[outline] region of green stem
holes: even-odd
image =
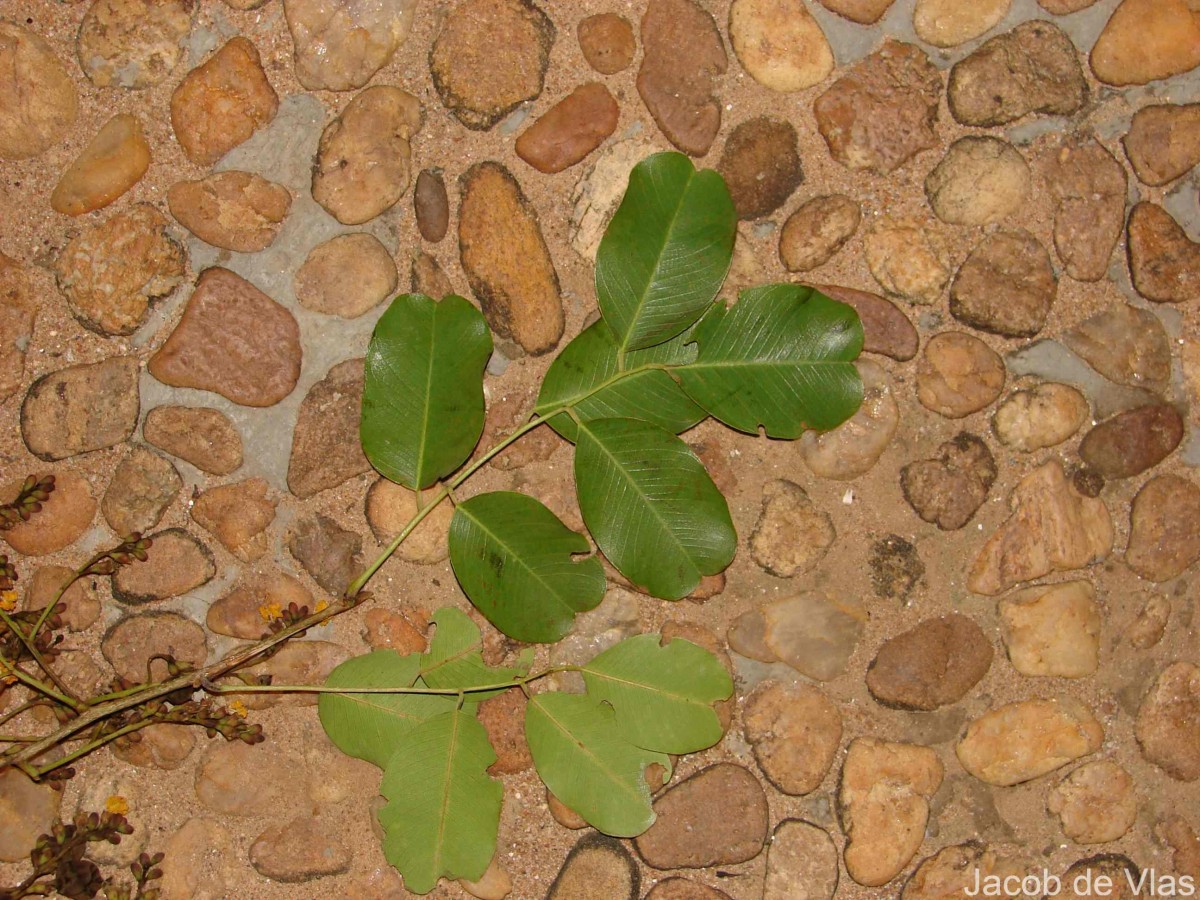
[[[502,682],[455,688],[381,687],[365,687],[361,688],[340,686],[290,684],[282,685],[221,685],[210,683],[202,684],[203,689],[212,694],[270,693],[320,693],[343,694],[402,694],[455,696],[462,694],[508,689],[529,683],[559,672],[582,671],[582,667],[573,665],[561,665],[552,667],[531,675]]]
[[[0,609],[0,619],[16,636],[36,663],[49,678],[61,693],[66,696],[65,702],[73,708],[77,710],[82,708],[84,704],[79,701],[44,659],[34,643],[34,633],[26,637],[17,622]]]
[[[4,671],[13,676],[28,687],[77,711],[83,707],[79,701],[62,695],[52,687],[32,676],[0,654],[0,666]]]
[[[81,745],[71,752],[42,767],[32,767],[34,773],[29,776],[35,780],[84,756],[120,737],[132,733],[150,725],[156,721],[155,716],[149,716],[118,729],[101,737]]]

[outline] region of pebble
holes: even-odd
[[[1079,111],[1088,99],[1089,92],[1076,49],[1069,36],[1054,24],[1043,20],[1032,20],[992,39],[951,67],[947,88],[948,106],[955,120],[964,125],[988,127],[1007,124],[1031,114],[1071,115]],[[990,0],[986,5],[1007,7],[1009,3]],[[948,0],[935,0],[941,6]]]
[[[887,884],[902,871],[921,846],[929,816],[929,801],[942,783],[944,770],[936,753],[927,747],[863,737],[851,742],[846,755],[838,797],[842,824],[848,838],[844,854],[847,871],[857,883],[868,886]]]
[[[1200,65],[1200,21],[1195,17],[1187,0],[1124,0],[1113,13],[1093,46],[1090,57],[1091,68],[1098,80],[1113,86],[1139,85],[1187,72]]]
[[[32,335],[38,307],[32,288],[23,268],[19,263],[0,252],[0,403],[6,400],[23,384],[25,363],[25,352]]]
[[[918,363],[917,374],[918,400],[928,409],[948,418],[961,418],[985,408],[998,398],[1003,389],[1006,375],[1003,359],[979,338],[960,332],[941,332],[928,341]]]
[[[84,631],[98,620],[101,612],[101,603],[94,580],[83,578],[73,582],[57,601],[67,608],[59,615],[68,629],[74,632]],[[45,609],[64,584],[74,579],[74,571],[64,566],[41,566],[34,571],[25,594],[24,608],[30,610]]]
[[[920,152],[934,148],[939,143],[934,129],[942,87],[941,75],[925,53],[917,46],[888,39],[881,48],[854,65],[813,103],[818,128],[835,160],[853,170],[865,170],[884,175],[891,173]]]
[[[1038,4],[1047,11],[1055,15],[1067,15],[1089,7],[1094,4],[1097,0],[1038,0]]]
[[[1171,376],[1171,352],[1170,341],[1161,321],[1153,312],[1122,303],[1090,317],[1062,336],[1063,343],[1103,376],[1116,383],[1158,389],[1164,388]]]
[[[991,643],[973,620],[956,612],[947,615],[924,620],[915,626],[885,641],[868,667],[866,679],[867,688],[878,702],[892,708],[929,711],[957,703],[987,674],[994,655]]]
[[[464,891],[479,900],[502,900],[512,892],[512,880],[506,869],[493,859],[484,873],[477,881],[470,881],[466,879],[459,879],[458,883]]]
[[[979,330],[1008,337],[1030,337],[1041,331],[1057,294],[1057,282],[1049,254],[1039,241],[1026,230],[996,231],[982,239],[959,269],[950,289],[950,312],[956,319]]]
[[[50,832],[57,819],[62,794],[48,785],[35,783],[15,767],[0,772],[0,861],[7,862],[26,861],[39,836]]]
[[[1088,581],[1076,580],[1026,588],[1008,595],[1001,600],[998,608],[1004,642],[1012,665],[1020,674],[1033,677],[1083,678],[1095,674],[1099,664],[1101,618],[1095,590]]]
[[[1138,649],[1149,649],[1157,645],[1162,639],[1171,614],[1171,604],[1168,598],[1160,594],[1154,594],[1147,600],[1136,618],[1128,628],[1125,633],[1130,645]]]
[[[864,236],[864,251],[870,272],[887,295],[906,300],[916,305],[929,305],[938,302],[951,274],[948,242],[932,222],[924,218],[882,216],[873,223]]]
[[[833,285],[818,284],[813,287],[831,298],[852,306],[858,315],[864,330],[864,351],[883,355],[901,361],[907,361],[916,355],[919,343],[917,331],[904,313],[892,302],[876,294],[864,291]]]
[[[142,89],[158,84],[169,76],[182,56],[184,42],[191,30],[196,7],[191,0],[167,0],[160,2],[145,0],[96,0],[85,13],[79,29],[76,47],[79,62],[84,74],[98,88],[118,87],[129,89]]]
[[[1164,840],[1173,850],[1173,862],[1175,870],[1181,875],[1188,875],[1195,881],[1200,878],[1200,839],[1192,826],[1182,816],[1172,815],[1155,829],[1156,834]]]
[[[1152,478],[1138,491],[1131,508],[1129,540],[1125,555],[1126,563],[1140,576],[1154,582],[1168,581],[1182,574],[1200,558],[1200,530],[1195,526],[1200,519],[1200,488],[1192,480],[1166,473]]]
[[[27,448],[41,459],[51,461],[109,447],[127,440],[136,428],[139,411],[138,360],[131,356],[115,356],[98,363],[71,366],[42,376],[31,385],[21,407],[21,433]]]
[[[473,165],[460,178],[462,197],[459,210],[458,231],[461,262],[469,283],[493,331],[518,343],[526,352],[537,356],[554,348],[562,337],[565,322],[558,278],[537,217],[513,175],[500,163],[488,161]]]
[[[241,466],[243,459],[242,441],[239,433],[230,418],[218,410],[202,407],[160,406],[148,411],[143,427],[143,436],[147,442],[209,474],[224,475],[231,473]]]
[[[918,37],[927,43],[940,48],[954,47],[980,37],[1000,22],[1008,12],[1012,0],[979,0],[975,3],[963,4],[955,0],[917,0],[913,12],[913,27]]]
[[[524,102],[536,99],[542,92],[550,51],[556,36],[555,27],[543,11],[530,2],[519,0],[464,0],[447,15],[430,51],[429,62],[434,85],[443,104],[467,129],[488,130]],[[503,36],[503,52],[497,52],[497,36]]]
[[[181,319],[160,349],[150,359],[146,369],[158,380],[171,386],[213,391],[242,406],[267,407],[279,402],[293,390],[299,377],[302,352],[298,324],[290,312],[243,278],[224,268],[210,268],[201,273]]]
[[[808,468],[818,477],[839,480],[848,480],[858,477],[873,468],[896,432],[899,421],[899,410],[886,371],[872,360],[860,359],[854,363],[863,383],[863,400],[858,410],[842,424],[826,432],[808,430],[802,434],[799,442],[800,452]]]
[[[412,490],[381,477],[371,487],[367,493],[365,505],[366,518],[377,541],[383,545],[389,544],[417,512],[416,496]],[[436,507],[405,540],[396,551],[397,556],[406,561],[423,565],[433,565],[448,557],[448,531],[453,514],[453,506],[444,501]]]
[[[768,681],[760,686],[746,703],[743,719],[745,737],[752,747],[756,761],[765,776],[779,790],[788,795],[805,795],[815,790],[821,785],[837,753],[842,735],[842,717],[837,706],[819,689],[808,683],[787,684]]]
[[[603,897],[607,900],[637,900],[640,894],[640,873],[637,863],[621,841],[605,835],[593,832],[584,836],[574,845],[546,894],[546,900],[580,900],[587,897]]]
[[[350,91],[362,87],[375,73],[388,64],[409,33],[416,4],[413,0],[344,0],[283,0],[284,12],[293,43],[296,79],[308,90]]]
[[[959,761],[968,772],[988,784],[1003,786],[1019,784],[1053,771],[1099,749],[1104,739],[1104,729],[1086,706],[1073,698],[1033,699],[1010,703],[993,709],[971,722],[955,749]]]
[[[319,514],[300,521],[289,536],[288,543],[289,551],[320,586],[332,594],[339,596],[362,568],[360,556],[362,541],[358,535],[339,526],[335,521],[324,515]]]
[[[239,36],[230,40],[203,63],[190,71],[175,89],[170,102],[171,120],[177,141],[188,159],[202,167],[210,166],[273,119],[278,109],[279,101],[264,72],[258,50],[248,39]]]
[[[861,220],[861,211],[858,202],[845,195],[834,194],[819,196],[808,200],[789,216],[781,230],[779,242],[779,256],[787,270],[805,272],[818,267],[829,261],[857,231]]]
[[[177,769],[185,762],[195,745],[194,727],[168,723],[159,723],[147,727],[124,739],[119,739],[110,745],[114,756],[131,765],[141,767],[153,767],[168,771]]]
[[[955,225],[987,225],[997,223],[1025,206],[1031,189],[1031,179],[1028,166],[1018,151],[1010,144],[998,138],[987,136],[971,136],[958,139],[952,144],[941,161],[925,180],[925,191],[931,207],[940,220]]]
[[[291,207],[292,197],[286,188],[248,172],[224,171],[196,181],[180,181],[171,186],[167,193],[168,206],[176,220],[198,238],[216,247],[241,253],[254,253],[266,249],[274,242]]]
[[[869,564],[872,588],[876,596],[882,599],[897,600],[907,606],[914,591],[922,584],[925,573],[925,566],[913,544],[898,535],[890,534],[877,539],[872,546]]]
[[[1079,448],[1080,457],[1093,469],[1108,479],[1128,478],[1152,468],[1172,453],[1182,440],[1184,429],[1182,418],[1173,406],[1166,404],[1152,404],[1118,414],[1093,427],[1084,437]]]
[[[48,500],[42,504],[42,511],[25,521],[20,521],[11,528],[0,532],[0,536],[14,550],[26,556],[42,556],[55,552],[72,544],[88,529],[97,509],[88,480],[72,470],[56,470],[55,474],[55,487]],[[0,489],[0,496],[6,503],[15,500],[21,489],[23,478],[5,483]]]
[[[612,13],[601,13],[583,18],[577,27],[577,39],[582,53],[588,65],[601,74],[610,75],[623,71],[631,65],[636,51],[636,41],[632,27],[625,17]]]
[[[278,819],[294,815],[307,805],[308,774],[303,761],[297,754],[276,745],[250,746],[240,741],[226,742],[212,743],[195,772],[195,793],[201,804],[219,814],[237,816],[268,816]],[[270,759],[270,765],[263,764]]]
[[[108,120],[61,176],[50,196],[50,205],[57,212],[73,216],[78,216],[107,206],[131,189],[145,174],[151,161],[150,148],[138,118],[129,114],[118,114]]]
[[[211,551],[203,543],[181,528],[171,528],[152,535],[153,545],[148,552],[150,559],[146,562],[136,562],[118,569],[112,578],[113,596],[122,603],[137,605],[163,600],[182,595],[209,582],[217,572]]]
[[[297,578],[272,568],[248,573],[232,591],[215,601],[208,609],[205,625],[214,633],[250,640],[258,639],[268,631],[268,622],[264,612],[268,614],[275,608],[285,610],[292,604],[312,610],[314,606],[312,594]]]
[[[727,184],[738,218],[743,220],[763,218],[781,207],[803,180],[795,129],[789,122],[764,116],[746,120],[735,127],[726,142],[717,169]]]
[[[410,140],[422,125],[422,113],[419,99],[395,86],[377,85],[360,92],[322,132],[312,175],[312,197],[342,224],[355,225],[369,221],[395,205],[407,189],[411,178],[411,157]]]
[[[163,612],[136,615],[123,618],[106,633],[101,643],[101,649],[105,658],[120,676],[133,683],[146,682],[148,669],[156,681],[168,677],[165,663],[158,658],[151,663],[151,657],[162,654],[171,654],[179,664],[198,668],[204,664],[208,655],[207,639],[202,628],[193,621],[175,613]]]
[[[111,771],[97,777],[93,776],[83,783],[74,803],[74,815],[85,815],[105,810],[112,798],[119,798],[127,808],[126,816],[132,821],[150,805],[143,797],[139,782],[126,773]],[[148,828],[135,828],[131,834],[122,836],[118,845],[100,841],[92,844],[87,855],[89,859],[104,866],[119,866],[126,868],[148,849],[149,837]]]
[[[413,254],[410,272],[411,288],[413,292],[423,294],[436,299],[441,299],[455,292],[453,287],[435,257],[422,251],[417,251]]]
[[[771,602],[738,617],[730,626],[727,636],[730,648],[741,655],[767,663],[783,662],[810,679],[830,682],[844,671],[862,635],[867,613],[856,601],[845,601],[820,593],[810,592]]]
[[[829,514],[815,507],[802,487],[790,481],[778,479],[767,484],[764,489],[761,513],[750,539],[751,552],[756,563],[776,577],[789,578],[811,571],[824,557],[836,539],[836,532]]]
[[[416,180],[414,191],[414,208],[417,227],[423,239],[432,243],[440,242],[446,235],[449,223],[449,203],[443,175],[441,169],[427,169],[421,171]]]
[[[146,534],[157,525],[166,510],[179,495],[184,484],[177,470],[169,460],[141,445],[134,444],[117,466],[101,501],[101,512],[115,535],[124,536],[135,532]]]
[[[756,778],[744,767],[730,763],[718,763],[700,771],[661,794],[653,804],[657,819],[648,830],[633,840],[638,853],[648,865],[656,869],[705,868],[716,865],[734,865],[754,858],[763,850],[769,831],[769,811],[765,793]]]
[[[1122,140],[1126,154],[1139,180],[1145,184],[1153,186],[1164,185],[1187,173],[1200,161],[1200,104],[1163,104],[1144,106],[1133,115],[1129,131]]]
[[[323,684],[335,668],[349,658],[349,653],[337,644],[318,640],[290,641],[272,657],[241,671],[253,682],[280,684],[315,685]],[[314,693],[247,694],[242,700],[248,709],[260,710],[278,706],[292,707],[315,706],[319,697]],[[335,757],[340,764],[341,758]]]
[[[76,120],[78,113],[78,96],[70,75],[49,44],[35,32],[8,21],[0,21],[0,90],[0,95],[8,99],[0,109],[0,158],[18,160],[35,157],[62,141]]]
[[[299,304],[317,313],[353,318],[363,315],[394,294],[398,284],[398,272],[390,254],[375,236],[365,233],[342,234],[315,247],[294,276],[294,291]]]
[[[839,872],[837,848],[827,832],[816,825],[800,819],[784,819],[775,828],[769,845],[763,894],[763,900],[832,900],[837,889]]]
[[[1134,900],[1143,895],[1136,887],[1142,874],[1137,865],[1127,857],[1119,854],[1106,853],[1077,861],[1064,872],[1060,880],[1065,889],[1059,894],[1064,900],[1100,900],[1103,896],[1107,900]]]
[[[819,0],[822,6],[850,20],[860,24],[873,24],[878,21],[891,6],[895,0]]]
[[[171,294],[183,279],[187,264],[187,253],[172,233],[167,218],[150,204],[141,203],[115,214],[102,224],[88,226],[70,240],[58,255],[54,270],[57,284],[71,312],[86,327],[103,335],[125,335],[133,333],[145,322],[151,303]]]
[[[1118,840],[1126,834],[1137,819],[1137,799],[1132,779],[1127,771],[1117,763],[1106,759],[1087,763],[1075,770],[1047,794],[1047,810],[1059,818],[1063,833],[1071,840],[1080,844],[1105,843]]]
[[[526,740],[524,727],[527,699],[520,690],[509,690],[502,694],[483,701],[478,708],[478,717],[488,734],[489,741],[496,753],[496,760],[486,770],[493,776],[516,774],[528,770],[534,763]]]
[[[706,155],[721,125],[721,104],[714,92],[716,78],[726,72],[728,63],[720,32],[711,14],[692,0],[650,0],[641,21],[643,56],[636,83],[639,94],[661,131],[676,148],[692,156]]]
[[[231,835],[225,827],[212,818],[191,817],[161,845],[165,858],[159,867],[164,875],[155,885],[161,890],[161,900],[186,900],[227,896],[233,889],[230,862],[235,856]]]
[[[277,501],[268,496],[268,484],[262,478],[253,478],[244,481],[216,486],[205,491],[194,499],[191,510],[193,520],[217,539],[225,549],[244,562],[256,560],[265,554],[268,548],[268,528],[275,518]]]
[[[1111,516],[1102,500],[1080,495],[1072,489],[1058,460],[1050,460],[1024,477],[1014,489],[1010,503],[1013,513],[992,535],[979,553],[969,572],[967,587],[974,593],[995,596],[1020,582],[1036,579],[1057,571],[1067,571],[1082,568],[1107,557],[1111,550],[1114,538]]]
[[[518,137],[514,149],[518,156],[538,171],[549,174],[560,172],[578,163],[595,150],[615,131],[619,116],[619,106],[605,86],[597,82],[590,82],[579,87],[548,110]]]
[[[1124,169],[1106,148],[1093,138],[1067,141],[1043,168],[1045,180],[1055,201],[1053,238],[1057,253],[1067,274],[1076,280],[1090,282],[1101,280],[1107,273],[1112,252],[1124,227],[1127,176]]]
[[[372,470],[359,441],[359,431],[364,383],[363,358],[345,360],[331,368],[323,379],[315,383],[301,403],[293,437],[287,477],[288,488],[295,496],[305,499],[327,489],[335,487],[358,475]]]
[[[800,91],[818,84],[830,75],[835,65],[832,50],[818,22],[800,0],[733,0],[729,15],[729,38],[738,59],[748,74],[760,84],[775,91],[788,92]]]
[[[646,895],[645,900],[731,900],[728,894],[715,888],[685,878],[673,877],[660,882]]]
[[[1161,672],[1141,703],[1135,723],[1135,733],[1144,758],[1163,769],[1171,778],[1190,782],[1200,779],[1200,668],[1188,662],[1176,662],[1169,665]]]
[[[593,162],[575,184],[569,200],[572,208],[569,230],[571,246],[585,259],[594,263],[598,247],[608,223],[624,195],[632,168],[645,157],[661,148],[640,137],[631,137],[612,142],[598,153]],[[735,240],[735,254],[738,246]]]
[[[1129,215],[1127,244],[1130,272],[1134,287],[1143,297],[1156,302],[1178,303],[1185,302],[1195,296],[1200,287],[1200,244],[1191,241],[1179,223],[1164,208],[1149,202],[1139,202]]]
[[[1003,883],[1003,879],[1010,877],[1022,878],[1032,872],[1032,867],[1024,860],[1001,854],[981,842],[973,840],[966,843],[946,847],[922,862],[905,885],[902,895],[903,900],[949,900],[978,893],[977,878],[982,883]],[[1018,895],[1028,900],[1027,895]],[[999,882],[990,880],[998,877]]]
[[[1089,415],[1089,408],[1085,397],[1074,388],[1064,384],[1050,382],[1014,392],[1000,404],[992,420],[993,429],[1002,444],[1017,451],[1029,453],[1061,444],[1077,432]]]
[[[551,815],[557,823],[571,830],[578,830],[588,827],[588,822],[560,801],[547,789],[545,793],[548,808]]]

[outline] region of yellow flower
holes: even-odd
[[[117,795],[112,795],[107,798],[105,805],[105,810],[111,814],[120,815],[126,815],[129,811],[129,802],[123,796]]]
[[[327,609],[329,604],[323,599],[318,601],[315,607],[315,612],[319,613]]]
[[[266,623],[282,618],[283,610],[280,603],[276,602],[261,605],[258,609],[260,615]]]
[[[0,610],[7,612],[13,611],[16,607],[18,596],[17,592],[13,590],[7,590],[0,593]]]
[[[229,705],[230,711],[242,718],[246,718],[248,715],[248,710],[243,701],[239,700],[234,700]]]

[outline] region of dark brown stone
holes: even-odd
[[[364,383],[363,358],[344,361],[333,367],[322,380],[314,384],[301,404],[294,433],[287,477],[289,490],[298,497],[305,498],[338,485],[371,469],[358,438]]]
[[[1200,104],[1163,104],[1143,107],[1133,115],[1129,132],[1123,139],[1124,149],[1139,180],[1151,186],[1163,185],[1187,173],[1200,161]]]
[[[789,122],[762,116],[740,123],[729,136],[717,167],[727,184],[739,219],[754,219],[766,216],[783,205],[803,179],[795,129]]]
[[[515,144],[515,151],[519,157],[539,171],[548,174],[560,172],[580,162],[615,131],[619,117],[619,106],[605,86],[597,82],[590,82],[579,87],[548,110],[520,135]]]
[[[418,176],[414,190],[414,208],[417,227],[423,239],[433,243],[441,242],[447,233],[449,221],[449,202],[441,169],[423,169]]]
[[[360,558],[362,540],[358,535],[340,527],[335,521],[324,515],[317,515],[300,521],[290,536],[288,542],[289,551],[320,586],[332,594],[340,595],[361,569]]]
[[[988,672],[995,651],[981,629],[971,619],[956,613],[926,620],[885,642],[868,668],[866,682],[872,696],[883,705],[903,709],[931,710],[958,702]]]
[[[1141,202],[1134,207],[1129,217],[1127,243],[1130,271],[1133,285],[1142,296],[1157,302],[1179,303],[1192,299],[1200,292],[1200,245],[1190,240],[1182,227],[1161,207],[1149,202]]]
[[[936,524],[941,530],[955,530],[965,526],[986,499],[997,474],[997,467],[992,453],[981,439],[967,432],[960,432],[954,439],[941,445],[937,457],[910,463],[901,470],[901,486],[906,500],[923,520]]]
[[[892,302],[874,293],[833,285],[815,285],[816,289],[834,299],[852,306],[858,314],[864,330],[864,351],[881,354],[900,361],[907,361],[916,355],[919,344],[918,333],[903,311]]]
[[[624,70],[632,63],[636,48],[636,41],[631,24],[622,16],[610,12],[589,16],[581,20],[577,28],[577,39],[585,59],[590,66],[601,74],[611,75]]]
[[[1155,582],[1164,582],[1181,575],[1200,558],[1200,489],[1194,482],[1176,475],[1167,474],[1152,478],[1140,489],[1132,504],[1129,542],[1126,552],[1126,562],[1138,575]]]
[[[984,331],[1009,337],[1028,337],[1037,334],[1043,327],[1057,293],[1057,283],[1049,255],[1039,241],[1025,230],[996,232],[984,238],[974,249],[959,269],[950,291],[950,311],[956,319]]]
[[[1068,140],[1044,167],[1045,180],[1055,199],[1054,228],[1054,245],[1067,274],[1080,281],[1096,281],[1105,277],[1113,250],[1123,229],[1127,182],[1125,169],[1096,139],[1088,137]]]
[[[1080,457],[1093,469],[1108,479],[1128,478],[1150,469],[1168,456],[1181,442],[1184,431],[1182,418],[1175,408],[1166,404],[1152,404],[1118,414],[1095,426],[1083,439],[1079,448]]]

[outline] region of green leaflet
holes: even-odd
[[[594,608],[604,596],[606,585],[602,567],[595,555],[578,561],[572,555],[592,551],[587,538],[565,527],[549,509],[533,498],[514,492],[495,492],[475,496],[457,506],[451,523],[449,539],[450,558],[456,576],[469,599],[492,624],[509,636],[526,642],[555,642],[569,633],[576,613]]]
[[[711,746],[720,741],[723,731],[711,704],[732,694],[732,680],[719,661],[709,652],[685,640],[676,639],[663,646],[656,635],[646,634],[628,638],[594,658],[583,668],[583,675],[589,695],[610,704],[615,711],[617,727],[625,738],[638,746],[675,754],[694,752]]]
[[[484,424],[483,371],[492,350],[492,339],[482,314],[464,298],[452,295],[439,302],[417,293],[398,296],[377,323],[368,348],[360,432],[363,449],[373,466],[387,478],[413,489],[424,489],[461,466],[478,441]]]
[[[443,608],[436,613],[433,619],[436,628],[427,653],[420,655],[420,678],[430,688],[443,689],[447,688],[462,689],[509,681],[527,675],[529,662],[518,668],[489,667],[482,660],[482,637],[479,629],[464,612],[451,608]],[[504,692],[508,687],[494,690],[472,692],[464,698],[469,702],[478,702]]]
[[[627,579],[661,599],[679,599],[692,591],[703,576],[721,572],[732,560],[738,543],[727,504],[698,459],[683,441],[656,425],[632,419],[599,419],[579,424],[575,462],[575,476],[580,507],[585,523],[602,552]]]
[[[613,711],[607,704],[587,695],[550,692],[534,695],[526,707],[526,735],[538,774],[555,796],[600,831],[617,837],[632,837],[641,833],[654,822],[650,791],[645,782],[644,771],[649,764],[658,762],[669,772],[671,767],[669,756],[639,748],[625,740],[615,725]]]
[[[695,360],[674,370],[688,394],[712,415],[729,426],[748,433],[756,433],[761,425],[770,437],[794,439],[808,429],[829,430],[853,415],[862,401],[862,381],[853,363],[863,347],[863,331],[857,315],[851,306],[834,301],[810,287],[792,284],[777,284],[743,290],[737,304],[727,310],[715,308],[693,332],[700,349]]]
[[[577,417],[584,419],[624,417],[650,421],[676,433],[686,430],[705,418],[706,414],[663,369],[650,366],[677,365],[695,360],[695,349],[684,334],[648,349],[626,352],[622,358],[610,327],[601,319],[584,330],[569,343],[552,363],[543,381],[535,412],[544,416],[555,409],[570,406]],[[577,428],[571,416],[565,413],[553,417],[548,423],[566,439],[574,441]]]
[[[622,352],[646,348],[680,334],[698,318],[711,303],[724,280],[731,261],[736,229],[736,213],[722,176],[711,170],[697,172],[689,158],[677,152],[654,154],[632,169],[628,189],[608,226],[597,253],[595,280],[600,309]]]
[[[321,693],[318,700],[318,714],[326,734],[344,753],[385,767],[402,738],[423,721],[455,708],[455,698],[433,695],[377,693],[363,694]],[[326,687],[393,688],[415,686],[421,661],[417,655],[402,656],[392,650],[376,650],[343,662],[332,671],[325,682]]]
[[[486,775],[486,770],[496,759],[485,730],[472,713],[452,710],[421,723],[401,739],[384,773],[379,792],[389,801],[377,816],[386,833],[383,843],[384,857],[401,872],[406,890],[421,894],[431,892],[441,876],[479,880],[494,855],[503,793],[502,784]]]

